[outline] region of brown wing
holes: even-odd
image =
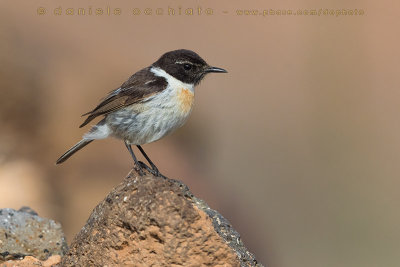
[[[91,111],[82,115],[82,116],[89,115],[86,119],[80,126],[81,127],[86,125],[95,118],[101,115],[105,115],[111,112],[141,101],[151,95],[155,93],[159,92],[163,90],[167,87],[167,83],[166,79],[162,77],[156,76],[150,71],[150,66],[136,73],[129,78],[126,82],[121,85],[121,87],[109,93],[109,95],[105,98],[102,101],[98,106]]]

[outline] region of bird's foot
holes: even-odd
[[[144,176],[145,174],[145,173],[144,169],[148,170],[150,168],[147,165],[140,161],[138,162],[136,162],[138,163],[134,165],[134,169],[137,171],[140,176]]]
[[[159,177],[163,177],[163,175],[159,172],[158,168],[154,165],[153,165],[150,171],[154,176]]]
[[[146,173],[145,172],[144,170],[145,170],[154,175],[154,170],[147,165],[143,162],[142,161],[138,161],[138,168],[140,168],[142,172],[141,176],[142,176]]]
[[[159,172],[158,168],[154,165],[153,165],[150,167],[143,162],[142,161],[138,161],[138,164],[142,171],[143,171],[143,169],[147,170],[150,173],[156,177],[163,177],[165,178],[165,176],[164,176]]]

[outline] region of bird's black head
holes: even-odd
[[[215,72],[226,73],[227,71],[223,69],[209,66],[199,55],[192,51],[183,49],[168,52],[162,55],[152,66],[157,67],[162,69],[172,76],[181,81],[185,83],[192,84],[198,84],[204,77],[208,73]]]

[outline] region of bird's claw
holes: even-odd
[[[147,170],[150,173],[156,177],[164,177],[159,171],[157,167],[155,166],[150,167],[143,162],[142,161],[138,161],[138,165],[140,166],[138,166],[143,172],[143,169]]]
[[[144,176],[145,174],[145,173],[144,169],[148,170],[149,167],[144,163],[140,161],[138,161],[137,164],[136,163],[134,167],[135,169],[139,174],[140,176]]]

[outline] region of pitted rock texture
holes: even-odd
[[[228,221],[215,211],[210,209],[205,203],[192,195],[185,185],[177,181],[166,178],[155,177],[151,175],[139,176],[137,172],[133,170],[123,182],[115,188],[111,192],[94,210],[86,224],[74,239],[67,254],[62,259],[63,266],[185,266],[260,266],[253,255],[244,247],[239,235],[230,225]]]
[[[34,211],[29,208],[25,207],[17,211],[13,209],[0,209],[0,265],[3,261],[23,259],[26,256],[33,256],[39,260],[43,261],[54,255],[58,255],[63,256],[67,250],[67,245],[64,234],[62,230],[61,225],[53,220],[39,217]]]

